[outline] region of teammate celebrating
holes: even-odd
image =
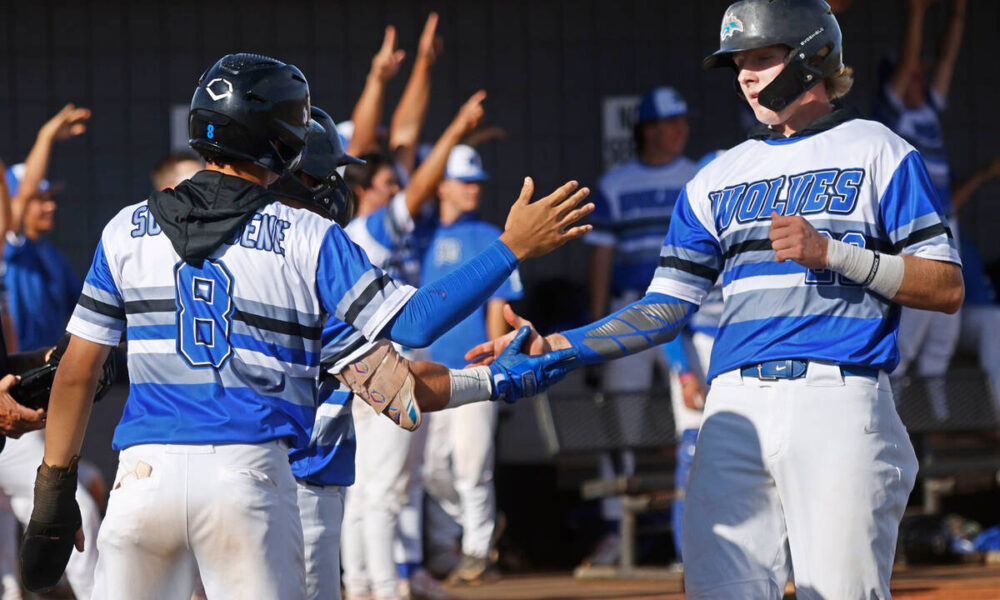
[[[75,501],[76,465],[101,364],[127,327],[131,392],[112,445],[121,452],[118,474],[97,544],[99,552],[94,598],[190,598],[195,572],[200,572],[208,598],[303,598],[304,592],[303,545],[294,481],[287,457],[288,443],[305,447],[315,414],[315,391],[322,327],[330,314],[356,329],[370,341],[383,335],[414,346],[425,345],[483,302],[523,258],[540,254],[588,231],[571,225],[593,207],[575,207],[586,194],[571,182],[547,198],[529,204],[532,187],[528,179],[500,241],[452,276],[420,291],[398,283],[373,266],[337,225],[313,213],[285,206],[264,188],[298,163],[309,126],[309,86],[298,68],[256,54],[224,56],[202,76],[193,95],[189,123],[192,147],[208,160],[207,168],[172,190],[153,193],[149,200],[124,208],[105,228],[68,331],[73,334],[52,389],[44,458],[36,480],[34,508],[22,548],[22,576],[28,588],[40,589],[57,582],[74,543],[82,548],[79,510]]]
[[[906,432],[895,411],[887,373],[899,361],[894,341],[901,305],[953,313],[961,306],[963,291],[958,254],[935,204],[933,187],[918,152],[884,126],[833,108],[830,102],[850,89],[851,71],[842,64],[841,30],[823,0],[744,0],[731,5],[723,16],[719,51],[705,59],[705,67],[733,67],[740,90],[760,123],[750,138],[701,170],[680,195],[654,279],[643,299],[594,324],[533,341],[534,350],[575,347],[584,363],[598,363],[631,354],[671,339],[722,273],[724,306],[708,374],[711,384],[689,483],[682,536],[688,598],[780,598],[791,572],[801,593],[824,598],[887,598],[897,531],[918,466]],[[472,349],[468,355],[493,355],[504,339]]]

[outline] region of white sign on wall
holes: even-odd
[[[633,127],[637,117],[638,105],[641,98],[637,95],[623,95],[619,96],[608,96],[603,99],[602,106],[602,155],[604,168],[608,169],[614,165],[629,159],[634,156],[633,137]]]
[[[190,108],[190,104],[173,104],[170,108],[170,146],[171,152],[190,150],[188,143],[189,136],[188,129],[188,117]]]

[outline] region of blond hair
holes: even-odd
[[[828,97],[831,101],[845,96],[850,90],[854,82],[854,72],[852,68],[848,66],[841,66],[839,70],[826,78],[824,82],[825,89]]]

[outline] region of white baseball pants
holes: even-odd
[[[883,372],[878,381],[862,377],[843,377],[838,366],[811,363],[805,377],[795,380],[760,381],[730,370],[713,380],[691,472],[682,534],[687,595],[692,599],[781,598],[789,574],[793,570],[797,597],[806,600],[825,598],[851,599],[890,598],[890,578],[899,524],[917,472],[917,462],[906,431],[895,410],[888,378]]]
[[[384,416],[378,415],[365,402],[353,402],[353,413],[357,443],[355,484],[347,490],[342,538],[342,560],[345,587],[350,596],[371,594],[380,599],[397,597],[399,580],[394,557],[394,547],[400,513],[408,499],[409,477],[407,466],[412,434],[394,424]]]
[[[5,448],[0,453],[0,489],[10,497],[11,509],[19,521],[26,526],[30,518],[33,506],[33,492],[37,469],[41,464],[44,452],[44,429],[26,434],[17,439],[7,439]],[[66,575],[75,596],[79,598],[90,598],[94,588],[95,567],[98,563],[98,548],[96,542],[101,524],[100,512],[95,502],[82,484],[78,484],[76,498],[80,508],[85,539],[85,547],[83,553],[73,550],[66,568]]]
[[[483,559],[488,556],[496,519],[496,501],[494,483],[495,434],[499,408],[496,402],[478,402],[435,413],[428,436],[427,448],[425,454],[424,479],[425,489],[462,527],[462,553]]]
[[[344,488],[340,486],[316,486],[297,480],[297,502],[302,528],[304,545],[306,600],[341,600],[340,548],[342,523],[344,511]]]
[[[296,501],[296,484],[287,460],[287,446],[276,441],[252,445],[137,445],[119,452],[119,466],[103,524],[98,537],[99,556],[94,594],[94,599],[169,600],[190,600],[199,570],[206,594],[212,600],[254,598],[304,599],[305,587],[302,528]]]

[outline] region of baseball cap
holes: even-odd
[[[489,174],[483,169],[480,155],[475,149],[467,145],[459,144],[452,149],[449,155],[445,171],[445,177],[466,182],[477,182],[489,179]]]
[[[8,168],[5,174],[9,194],[12,199],[16,195],[21,182],[26,172],[26,165],[23,163],[18,163]],[[50,184],[48,180],[42,179],[39,185],[38,192],[43,193],[49,190]]]
[[[688,114],[688,106],[684,99],[673,87],[662,86],[653,89],[644,96],[640,102],[638,114],[638,124],[680,116]]]
[[[352,120],[346,120],[336,124],[337,133],[341,139],[341,143],[345,149],[348,146],[354,131],[354,124]]]

